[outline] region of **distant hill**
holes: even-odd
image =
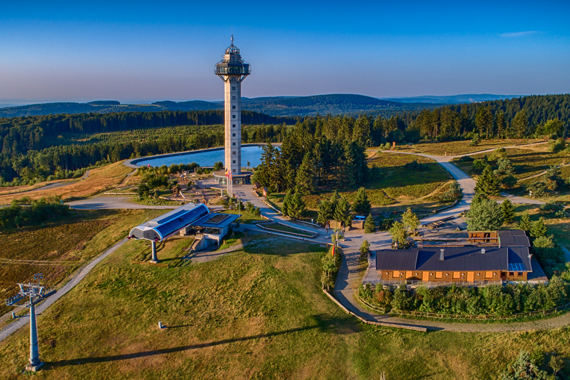
[[[261,113],[273,116],[307,116],[320,114],[324,115],[329,114],[334,115],[341,114],[356,115],[365,113],[374,115],[380,113],[389,115],[405,111],[414,111],[434,108],[441,104],[429,103],[397,102],[360,95],[348,94],[331,94],[299,97],[276,97],[242,98],[242,109]],[[179,102],[165,100],[156,102],[152,104],[121,104],[117,101],[97,101],[86,103],[69,102],[36,104],[0,108],[0,117],[10,117],[33,116],[56,114],[101,113],[124,112],[215,110],[223,109],[223,102],[211,102],[198,100]]]
[[[523,95],[504,95],[482,94],[460,94],[462,95],[442,96],[429,96],[431,95],[414,97],[392,98],[385,98],[385,100],[401,103],[420,103],[443,104],[456,104],[473,103],[487,101],[517,98]]]

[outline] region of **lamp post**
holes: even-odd
[[[16,295],[6,300],[5,302],[7,306],[13,306],[18,305],[30,308],[30,356],[29,361],[26,367],[26,370],[35,372],[44,364],[40,359],[39,354],[38,337],[36,315],[35,305],[56,292],[55,290],[47,291],[45,287],[40,285],[40,281],[44,276],[40,273],[34,275],[34,280],[36,280],[36,284],[29,283],[25,284],[21,283],[16,284],[21,288]],[[24,300],[23,304],[19,303]]]

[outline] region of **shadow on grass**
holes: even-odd
[[[245,337],[228,339],[212,342],[166,348],[120,355],[116,355],[100,357],[84,357],[45,363],[47,368],[54,368],[77,365],[109,362],[140,358],[199,349],[218,346],[233,343],[273,337],[316,329],[323,333],[346,334],[352,334],[360,331],[360,325],[351,322],[350,329],[343,328],[339,330],[333,328],[344,322],[347,318],[333,318],[323,315],[312,315],[313,323],[312,325],[276,332]],[[189,327],[190,325],[172,326],[168,329],[177,328]]]

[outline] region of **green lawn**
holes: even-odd
[[[175,267],[157,266],[137,262],[141,247],[131,241],[109,257],[87,276],[85,280],[38,318],[41,356],[47,365],[33,377],[40,379],[367,379],[378,379],[383,371],[388,379],[496,379],[521,350],[554,352],[567,359],[570,354],[570,328],[539,332],[489,334],[437,332],[423,333],[368,326],[345,314],[322,293],[319,284],[321,261],[325,248],[272,237],[213,261],[201,264]],[[20,379],[28,354],[28,329],[23,329],[0,344],[0,379]],[[157,329],[158,320],[171,328],[161,331]],[[164,250],[162,256],[173,256]]]

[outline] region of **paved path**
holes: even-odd
[[[521,331],[553,328],[565,326],[570,323],[570,312],[558,317],[529,322],[517,323],[493,323],[489,324],[473,323],[451,323],[432,321],[417,321],[385,315],[380,315],[369,312],[361,307],[354,298],[355,290],[361,282],[361,273],[359,264],[360,256],[358,249],[362,241],[366,238],[370,243],[371,250],[384,249],[389,249],[391,245],[391,235],[387,232],[381,232],[373,234],[364,234],[350,231],[346,234],[348,240],[341,243],[344,253],[334,292],[335,297],[348,309],[366,319],[415,326],[425,327],[437,330],[468,332],[494,332]],[[395,151],[387,151],[396,154],[412,154],[434,159],[448,171],[452,177],[456,179],[463,192],[463,198],[456,206],[437,214],[420,220],[424,224],[450,216],[455,216],[464,211],[468,210],[473,197],[476,182],[470,177],[450,162],[453,157],[446,157]],[[540,204],[544,202],[520,197],[510,197],[512,202],[521,203]]]
[[[95,266],[115,251],[126,242],[129,240],[126,238],[118,242],[94,259],[81,269],[79,271],[71,280],[62,287],[53,295],[48,298],[36,308],[36,313],[41,313],[63,296],[79,283]],[[12,323],[0,331],[0,342],[22,327],[28,324],[29,319],[27,317],[23,317]]]

